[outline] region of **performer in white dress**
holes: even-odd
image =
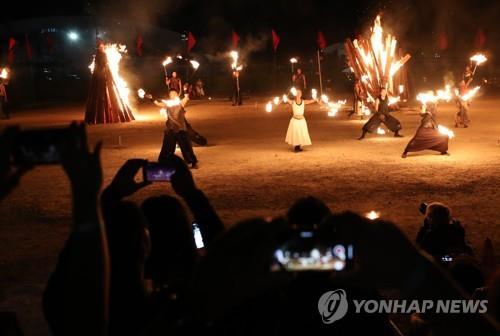
[[[294,146],[294,152],[301,152],[302,150],[301,146],[307,146],[312,144],[308,131],[307,123],[304,116],[304,109],[305,105],[317,102],[314,100],[302,100],[302,90],[297,90],[296,96],[294,100],[288,102],[292,107],[293,115],[290,121],[288,129],[285,140],[287,144]]]

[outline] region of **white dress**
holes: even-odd
[[[288,129],[285,140],[285,142],[293,146],[299,146],[297,145],[306,146],[311,145],[311,140],[308,131],[307,123],[304,117],[304,108],[305,104],[302,100],[301,104],[297,104],[294,100],[291,105],[292,105],[293,116],[290,121]]]

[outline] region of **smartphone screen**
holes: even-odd
[[[61,162],[60,148],[65,144],[68,134],[68,128],[62,129],[49,129],[29,130],[23,131],[17,136],[13,153],[15,162],[19,164],[57,164]]]
[[[198,248],[199,249],[204,247],[204,244],[202,235],[198,225],[196,222],[193,222],[192,225],[193,234],[195,242],[196,248]]]
[[[301,231],[275,250],[272,258],[271,271],[278,271],[282,270],[289,271],[343,271],[351,268],[354,256],[354,248],[352,244],[348,244],[338,243],[325,245],[316,239],[314,231]]]
[[[171,167],[167,165],[155,162],[147,162],[143,167],[143,171],[144,181],[155,182],[166,182],[170,181],[172,176],[175,172],[175,168]]]

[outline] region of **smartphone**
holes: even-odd
[[[453,257],[450,255],[445,255],[441,257],[441,261],[445,263],[448,263],[453,262]]]
[[[354,252],[354,248],[352,244],[337,243],[331,244],[324,244],[317,239],[315,231],[300,231],[293,234],[289,240],[275,250],[272,258],[271,269],[273,271],[334,271],[342,271],[351,269],[353,264]]]
[[[166,182],[170,181],[172,176],[175,172],[175,168],[172,167],[167,164],[160,163],[156,162],[146,162],[143,166],[143,175],[144,181],[153,182]]]
[[[61,156],[60,151],[61,147],[65,145],[69,132],[69,128],[58,128],[56,129],[42,129],[26,130],[22,131],[17,135],[13,152],[14,161],[18,164],[30,164],[34,165],[39,164],[57,164],[61,162]]]
[[[195,242],[196,248],[199,249],[204,248],[204,244],[202,235],[198,225],[196,222],[193,222],[192,225],[193,234]]]

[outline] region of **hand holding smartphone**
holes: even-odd
[[[145,182],[170,182],[171,178],[175,172],[175,168],[168,164],[163,163],[153,162],[146,161],[143,166],[143,177]]]

